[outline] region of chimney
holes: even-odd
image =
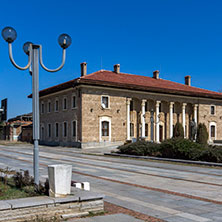
[[[114,72],[116,73],[120,73],[120,64],[116,64],[115,66],[114,64]]]
[[[84,62],[80,64],[81,68],[81,76],[86,76],[87,74],[87,64],[88,63]]]
[[[191,86],[191,76],[187,75],[189,76],[185,76],[185,85]]]
[[[157,70],[153,72],[153,78],[155,79],[159,79],[159,70]]]

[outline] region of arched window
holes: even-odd
[[[44,140],[44,127],[42,125],[41,130],[41,140]]]
[[[209,127],[209,141],[212,142],[214,142],[212,141],[218,139],[216,138],[217,136],[217,130],[216,123],[214,122],[210,122]]]
[[[215,115],[215,106],[213,104],[211,107],[211,115]]]
[[[63,137],[67,137],[67,122],[64,122],[63,125]]]
[[[58,138],[59,134],[59,124],[57,123],[55,123],[55,137]]]
[[[211,137],[214,137],[214,139],[216,134],[215,131],[215,125],[211,125]]]
[[[107,121],[102,121],[102,136],[109,136],[109,122]]]

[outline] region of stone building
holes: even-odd
[[[209,132],[209,143],[218,140],[222,140],[222,94],[220,93],[194,87],[191,86],[191,77],[186,75],[184,84],[161,79],[159,75],[159,71],[153,71],[153,77],[143,76],[121,73],[119,64],[114,66],[114,71],[101,70],[87,75],[87,63],[81,63],[81,77],[75,79],[40,91],[40,140],[41,144],[83,147],[81,148],[104,146],[113,146],[121,144],[128,140],[135,140],[140,138],[144,138],[149,141],[153,139],[156,143],[172,137],[174,125],[178,122],[182,123],[184,130],[185,138],[190,138],[190,123],[192,119],[197,123],[205,123]]]
[[[5,124],[4,129],[4,134],[3,139],[11,141],[19,141],[28,142],[32,142],[32,113],[28,113],[30,114],[25,114],[17,116],[8,120]]]

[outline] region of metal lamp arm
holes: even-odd
[[[58,68],[54,69],[49,69],[43,64],[42,53],[42,47],[40,44],[39,49],[39,54],[40,64],[42,67],[44,69],[49,72],[54,72],[58,71],[63,68],[65,62],[66,56],[66,51],[67,50],[63,49],[62,62],[60,66]]]
[[[29,55],[32,55],[32,50],[30,46],[29,53],[28,64],[24,67],[22,67],[16,64],[13,58],[12,48],[12,44],[10,42],[8,45],[9,52],[9,56],[10,60],[15,67],[21,70],[25,70],[29,68],[31,64],[31,56]]]

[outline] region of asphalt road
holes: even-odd
[[[83,154],[76,149],[57,147],[40,147],[40,171],[41,179],[47,178],[47,165],[63,163],[68,164],[72,164],[73,168],[72,180],[79,182],[90,182],[91,190],[97,192],[105,194],[105,201],[144,214],[168,221],[184,222],[185,221],[189,222],[222,221],[222,172],[221,168],[203,167],[164,163],[156,161],[127,159]],[[32,147],[23,145],[15,146],[6,146],[0,145],[0,168],[9,167],[16,170],[27,169],[32,173]]]

